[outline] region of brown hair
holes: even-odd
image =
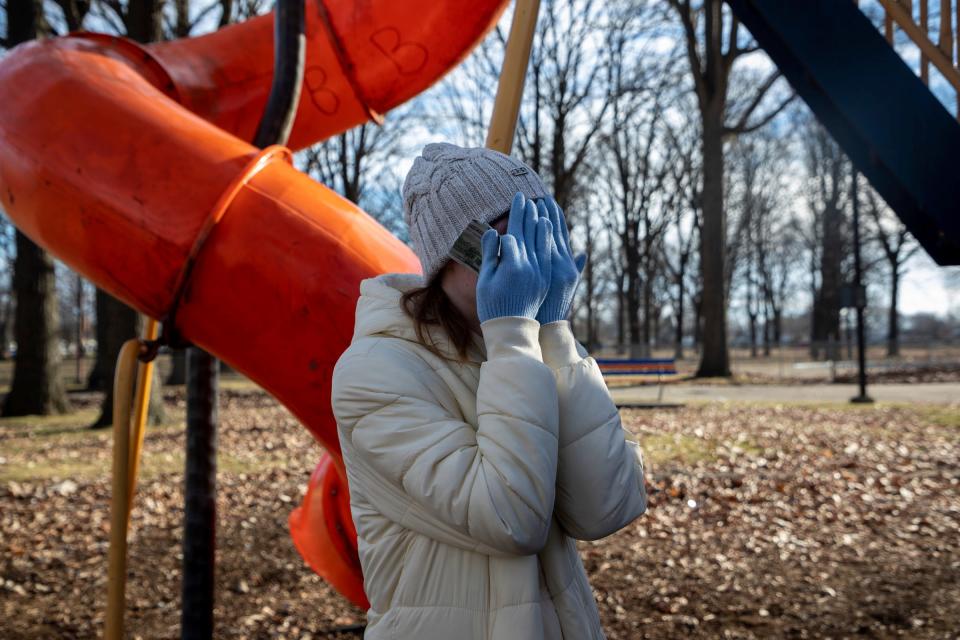
[[[446,359],[452,359],[440,350],[434,337],[430,334],[429,327],[436,326],[440,328],[455,348],[460,361],[467,361],[467,351],[473,343],[472,332],[468,321],[452,302],[443,289],[441,283],[444,268],[425,286],[411,289],[402,294],[401,305],[405,313],[413,320],[417,336],[427,349],[439,357]]]

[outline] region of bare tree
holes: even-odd
[[[740,134],[757,130],[768,123],[785,108],[792,95],[784,99],[761,116],[754,115],[778,81],[779,72],[773,72],[756,86],[751,95],[736,105],[728,105],[728,91],[735,62],[742,57],[758,50],[754,44],[745,44],[741,41],[739,21],[729,13],[725,15],[722,0],[704,0],[698,5],[693,5],[691,0],[668,0],[680,19],[702,123],[702,198],[703,232],[700,238],[700,257],[702,277],[703,342],[698,376],[730,376],[726,329],[727,290],[724,281],[727,271],[725,246],[726,232],[726,211],[724,201],[724,141]]]
[[[616,219],[615,225],[625,266],[625,308],[632,357],[649,356],[652,334],[654,280],[660,267],[661,243],[671,220],[667,212],[670,208],[664,201],[664,188],[673,158],[662,157],[657,147],[661,139],[662,108],[659,104],[647,111],[642,100],[622,94],[613,100],[611,112],[611,130],[605,140],[611,165],[607,180],[611,213]]]
[[[674,324],[673,341],[675,358],[680,359],[684,357],[685,319],[690,277],[695,265],[695,249],[701,223],[700,208],[700,169],[696,152],[699,135],[695,123],[684,117],[677,126],[666,126],[667,142],[671,147],[673,160],[669,165],[669,182],[667,188],[673,192],[670,201],[672,207],[670,228],[666,231],[661,260],[668,273],[671,283],[668,294],[673,311]],[[683,110],[681,116],[688,116],[687,110]]]
[[[769,212],[769,219],[759,226],[756,241],[757,263],[764,303],[764,354],[770,355],[771,346],[781,347],[783,334],[783,316],[786,303],[792,290],[795,274],[802,258],[802,241],[797,231],[798,225],[795,218],[786,214],[777,215],[775,209]]]
[[[807,237],[818,243],[815,253],[819,259],[817,264],[811,263],[811,270],[815,270],[816,284],[813,285],[813,300],[811,330],[811,357],[819,357],[820,349],[839,344],[840,326],[841,288],[844,282],[844,260],[849,246],[847,223],[845,212],[850,174],[849,165],[843,153],[823,127],[813,122],[805,130],[805,148],[809,182],[807,195],[809,208],[812,213],[811,224],[815,227]],[[831,351],[827,357],[837,357]]]
[[[881,248],[889,269],[889,292],[890,300],[888,314],[887,343],[887,356],[896,356],[900,355],[899,304],[900,283],[906,269],[906,263],[918,251],[920,247],[895,215],[880,200],[872,189],[866,189],[867,209],[873,221],[873,239]]]
[[[586,161],[603,126],[612,93],[603,85],[607,62],[594,48],[602,45],[605,26],[604,21],[610,17],[603,4],[582,0],[555,0],[543,6],[531,55],[531,64],[527,89],[530,97],[522,105],[517,130],[517,152],[536,171],[547,180],[556,201],[567,213],[571,225],[577,224],[578,217],[575,205],[583,203],[586,189],[584,171]]]
[[[584,205],[589,195],[588,159],[602,129],[609,106],[609,93],[604,83],[607,61],[601,54],[608,15],[606,5],[588,0],[553,0],[542,4],[530,55],[531,59],[517,125],[514,153],[538,173],[552,190],[555,199],[564,211],[571,226],[579,224],[579,205]],[[482,145],[489,121],[493,90],[499,78],[506,36],[498,27],[491,37],[484,41],[462,67],[445,84],[433,112],[440,126],[456,125],[465,144]]]
[[[780,269],[795,267],[795,245],[790,252],[783,242],[794,237],[789,234],[791,219],[788,213],[789,188],[783,179],[789,172],[789,157],[784,139],[772,132],[759,132],[752,136],[738,140],[733,147],[733,170],[730,174],[737,187],[731,189],[730,199],[735,211],[735,231],[728,244],[731,285],[733,290],[733,272],[739,268],[742,275],[738,283],[743,292],[752,357],[756,357],[762,340],[764,354],[769,355],[772,343],[780,341],[784,291],[788,275]]]

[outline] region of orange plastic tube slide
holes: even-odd
[[[0,63],[0,204],[23,232],[84,276],[142,313],[164,320],[182,287],[174,324],[184,338],[216,355],[272,393],[296,415],[330,453],[330,462],[322,462],[327,488],[338,487],[335,501],[323,500],[326,529],[347,542],[333,546],[311,566],[362,607],[365,603],[335,423],[329,406],[332,365],[350,342],[360,281],[386,271],[416,272],[420,267],[411,251],[360,209],[292,167],[288,150],[276,146],[263,152],[249,145],[269,93],[273,62],[272,16],[264,16],[202,37],[142,47],[119,37],[86,34],[29,43],[12,50]],[[363,2],[307,0],[306,75],[290,144],[295,149],[345,130],[399,104],[434,83],[474,46],[501,14],[507,0],[481,2],[369,0]]]

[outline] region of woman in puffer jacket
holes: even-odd
[[[425,275],[388,274],[362,282],[352,343],[335,366],[332,398],[348,480],[369,609],[365,638],[372,640],[595,640],[604,638],[594,598],[574,540],[594,540],[614,533],[642,514],[646,506],[641,453],[625,432],[596,363],[574,339],[567,318],[584,260],[572,258],[564,218],[535,172],[515,159],[490,150],[431,143],[415,161],[403,187],[405,221]],[[479,274],[447,257],[457,237],[474,218],[494,225],[482,238],[483,264]]]

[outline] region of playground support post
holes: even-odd
[[[131,395],[122,387],[128,387],[136,369],[137,340],[129,340],[121,348],[115,372],[115,388],[113,414],[113,454],[110,539],[108,562],[108,590],[105,632],[105,640],[118,640],[123,637],[125,606],[125,589],[127,566],[127,531],[129,519],[128,505],[129,501],[129,460]]]
[[[511,151],[519,112],[526,72],[529,61],[539,8],[539,0],[516,0],[511,28],[505,53],[486,142],[486,147],[507,154]]]
[[[219,365],[218,360],[198,347],[189,347],[187,355],[187,384],[188,402],[181,631],[183,640],[211,640],[214,636],[214,600],[216,533],[216,476]],[[305,53],[305,13],[304,0],[277,0],[274,16],[275,38],[274,76],[268,101],[253,141],[254,145],[262,149],[273,144],[286,144],[296,113],[303,77]]]
[[[301,91],[306,48],[305,43],[305,9],[303,0],[278,0],[275,9],[275,52],[274,75],[268,100],[252,144],[262,149],[273,144],[286,145],[292,128]]]
[[[187,357],[188,399],[187,414],[185,500],[181,637],[188,640],[213,638],[214,573],[216,526],[216,471],[218,399],[218,361],[205,351],[195,347],[189,347]]]
[[[138,362],[138,355],[145,341],[157,339],[158,322],[147,318],[141,339],[130,339],[122,346],[115,371],[113,417],[113,453],[110,538],[108,558],[108,594],[105,618],[105,639],[118,640],[123,637],[127,556],[127,538],[145,430],[154,361]],[[136,378],[135,391],[133,381],[134,374]]]

